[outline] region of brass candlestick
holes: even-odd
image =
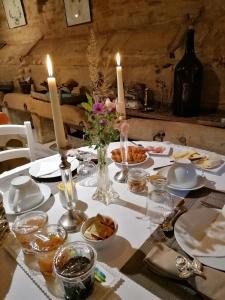
[[[78,199],[76,188],[72,178],[71,165],[67,160],[67,158],[65,154],[61,150],[61,159],[60,168],[64,190],[64,196],[65,196],[67,212],[62,215],[59,221],[60,224],[69,232],[74,232],[79,231],[81,225],[86,219],[84,212],[75,209]]]

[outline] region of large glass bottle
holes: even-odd
[[[202,89],[202,76],[203,68],[201,63],[195,54],[194,45],[194,29],[192,28],[187,29],[186,44],[185,54],[177,65],[175,69],[174,80],[174,85],[173,108],[173,113],[178,116],[182,116],[186,117],[191,116],[198,116],[200,113],[201,89]]]

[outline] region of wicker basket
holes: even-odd
[[[0,192],[0,245],[1,245],[8,232],[10,231],[9,229],[9,225],[6,215],[5,210],[3,204],[2,198],[2,194]]]

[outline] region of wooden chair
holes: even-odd
[[[22,147],[14,149],[9,149],[1,151],[0,152],[0,162],[17,158],[21,158],[23,157],[28,158],[32,161],[35,160],[34,144],[34,140],[31,125],[29,121],[27,121],[23,123],[25,124],[23,125],[13,125],[9,124],[5,125],[0,125],[0,136],[7,136],[8,140],[10,139],[10,135],[21,135],[26,137],[27,141],[27,147],[23,148]]]

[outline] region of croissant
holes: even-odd
[[[129,164],[132,164],[141,162],[145,160],[146,158],[146,149],[138,147],[132,146],[128,146],[127,160]],[[113,161],[120,163],[122,162],[122,153],[121,148],[117,148],[117,149],[112,150],[111,154],[113,155],[111,157]]]

